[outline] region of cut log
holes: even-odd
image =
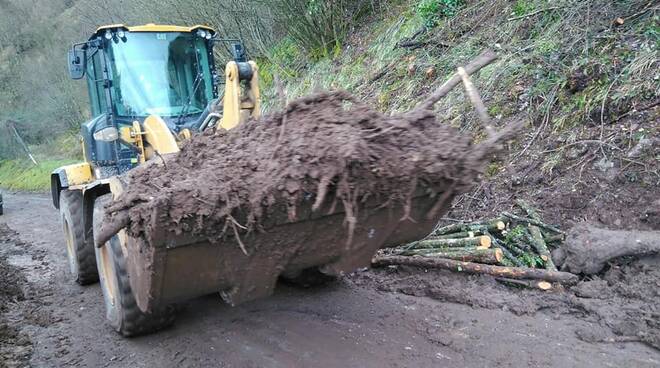
[[[531,244],[530,238],[531,240],[531,236],[530,235],[529,239],[525,239],[529,242],[526,242],[518,239],[514,239],[513,241],[515,244],[515,246],[525,252],[530,252],[532,251],[532,247],[527,243],[530,242]]]
[[[530,236],[530,242],[543,261],[545,268],[552,271],[556,271],[557,269],[554,264],[550,253],[548,249],[542,233],[538,226],[532,224],[528,224],[528,229]],[[517,205],[526,212],[529,218],[535,221],[541,222],[541,218],[536,209],[532,207],[529,203],[521,199],[516,201]]]
[[[547,247],[540,230],[539,227],[530,224],[528,227],[532,240],[532,244],[539,255],[544,262],[545,268],[552,271],[558,271],[552,259],[551,254]]]
[[[548,290],[552,289],[552,284],[546,281],[530,280],[513,279],[505,278],[496,278],[497,281],[500,282],[511,285],[520,286],[537,289],[544,290]]]
[[[530,205],[527,201],[521,199],[517,199],[519,200],[516,200],[516,205],[517,205],[527,213],[528,217],[537,221],[541,221],[541,218],[537,210]]]
[[[516,245],[504,242],[500,242],[500,244],[516,256],[521,256],[525,254],[526,253],[524,250],[517,246]]]
[[[474,231],[467,231],[455,233],[451,233],[443,235],[439,235],[430,237],[429,239],[442,239],[463,238],[472,238],[478,235],[482,235],[482,230],[476,230]]]
[[[543,233],[543,237],[546,243],[546,244],[555,243],[561,243],[565,241],[566,236],[563,234],[548,234],[544,232]]]
[[[518,216],[514,214],[507,212],[503,212],[502,214],[507,217],[513,220],[524,223],[531,224],[547,229],[559,234],[565,234],[565,232],[553,226],[534,219]]]
[[[509,267],[489,265],[438,258],[433,258],[414,256],[377,256],[372,261],[373,267],[381,267],[393,265],[404,265],[428,268],[438,268],[450,270],[457,272],[463,272],[475,274],[485,274],[493,276],[515,279],[530,279],[561,283],[569,285],[577,283],[579,279],[576,275],[571,273],[558,271],[550,271],[542,269],[538,269],[517,267]]]
[[[523,267],[525,266],[507,247],[500,241],[495,238],[493,238],[493,246],[501,250],[506,260],[507,259],[513,265],[519,267]]]
[[[483,235],[485,236],[474,237],[472,238],[448,239],[434,239],[422,240],[414,243],[414,245],[410,249],[427,248],[461,247],[472,246],[487,248],[491,247],[491,237]]]
[[[563,247],[565,255],[565,259],[562,268],[574,273],[595,274],[601,271],[610,260],[625,256],[640,256],[660,253],[660,231],[627,231],[607,230],[583,223],[572,228]]]
[[[506,227],[506,223],[500,219],[495,219],[480,223],[456,224],[452,224],[438,229],[433,232],[430,236],[436,236],[459,232],[467,232],[471,231],[475,232],[480,231],[503,231]]]
[[[436,257],[471,262],[490,264],[500,264],[504,257],[503,253],[499,248],[490,249],[486,249],[475,247],[467,247],[465,248],[452,248],[444,250],[440,250],[432,248],[426,249],[415,249],[402,252],[401,255],[418,255],[426,257]]]

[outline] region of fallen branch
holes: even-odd
[[[507,21],[513,21],[515,20],[527,18],[538,14],[544,12],[559,9],[563,7],[561,6],[553,6],[555,7],[551,7],[538,10],[530,13],[515,17],[509,18],[508,17]]]
[[[431,109],[434,104],[448,94],[455,86],[461,82],[461,77],[456,73],[441,86],[430,96],[421,103],[417,108],[426,109],[426,110]],[[465,72],[469,75],[473,74],[497,59],[497,55],[491,50],[486,50],[470,63],[464,67]]]
[[[426,26],[422,26],[421,28],[417,30],[414,34],[409,37],[404,39],[397,42],[396,47],[400,47],[405,48],[416,46],[419,44],[429,43],[425,42],[415,41],[417,37],[423,34],[428,30]]]
[[[501,213],[505,216],[517,221],[538,226],[552,231],[559,234],[566,234],[565,232],[551,225],[544,223],[540,221],[515,215],[508,212]]]
[[[467,95],[469,99],[474,107],[481,122],[489,138],[494,136],[495,132],[494,128],[492,126],[490,117],[478,91],[474,86],[469,76],[463,67],[458,67],[457,72],[460,76],[463,82],[465,89]]]
[[[372,267],[383,267],[393,265],[404,265],[428,268],[436,268],[445,269],[457,272],[464,272],[474,274],[485,274],[493,276],[514,279],[527,279],[542,280],[550,282],[557,282],[569,285],[578,283],[578,279],[577,275],[571,273],[558,271],[551,271],[539,269],[515,267],[509,267],[488,265],[438,258],[411,257],[409,256],[377,256],[372,261]]]

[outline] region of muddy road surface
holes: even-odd
[[[368,271],[349,276],[322,288],[302,289],[281,285],[272,297],[233,308],[223,304],[217,294],[187,302],[173,327],[153,335],[130,339],[121,338],[105,325],[101,291],[98,285],[82,287],[70,280],[58,215],[47,195],[5,195],[5,214],[0,219],[0,367],[55,367],[68,366],[93,367],[393,367],[660,367],[660,351],[642,342],[599,342],[579,337],[579,331],[599,331],[599,319],[590,317],[586,307],[580,310],[552,302],[528,310],[524,307],[532,304],[521,290],[508,291],[501,285],[462,275],[439,275],[437,280],[427,277],[420,283],[418,276],[395,270]],[[558,292],[548,295],[549,301],[574,297]],[[531,301],[538,300],[539,294],[530,294]]]

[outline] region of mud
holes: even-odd
[[[660,257],[648,257],[631,260],[627,263],[615,263],[603,274],[586,279],[575,286],[565,290],[556,284],[551,292],[527,289],[518,289],[500,284],[493,277],[462,275],[444,270],[422,270],[418,268],[403,266],[391,266],[385,270],[375,269],[368,273],[355,274],[351,277],[357,285],[373,287],[382,291],[403,293],[407,295],[429,297],[439,301],[457,303],[478,308],[508,311],[516,315],[535,315],[539,313],[549,313],[559,319],[567,315],[576,316],[593,324],[576,331],[578,338],[599,342],[630,341],[640,341],[660,350]]]
[[[22,288],[27,284],[24,274],[20,272],[20,269],[8,263],[7,258],[0,256],[0,363],[0,367],[16,367],[26,365],[30,358],[32,353],[32,343],[29,337],[18,329],[13,319],[18,318],[13,312],[16,305],[25,301],[26,297]],[[16,234],[4,224],[0,223],[0,247],[4,247],[10,241],[16,238]]]
[[[107,208],[110,218],[104,226],[102,241],[124,226],[128,226],[129,235],[149,241],[154,231],[168,231],[175,235],[186,233],[196,237],[215,239],[244,230],[248,232],[262,228],[261,220],[268,211],[280,204],[286,204],[289,222],[296,221],[301,208],[340,210],[345,212],[346,240],[350,244],[362,204],[368,200],[387,207],[401,206],[406,210],[402,219],[409,219],[412,195],[422,187],[432,201],[447,201],[471,187],[483,169],[487,156],[493,152],[498,141],[472,145],[470,138],[437,121],[432,111],[420,109],[397,115],[384,115],[357,101],[346,92],[322,92],[289,103],[285,110],[242,125],[229,132],[196,136],[183,146],[181,152],[161,165],[149,165],[132,171],[127,175],[125,193]]]
[[[5,198],[6,211],[0,222],[12,228],[11,239],[0,246],[0,259],[9,261],[22,284],[25,300],[8,304],[8,325],[32,343],[32,355],[17,366],[52,367],[80,366],[85,367],[354,367],[518,367],[522,366],[545,367],[660,367],[660,351],[632,339],[619,339],[604,319],[565,300],[575,298],[601,307],[601,313],[626,313],[625,307],[640,300],[630,296],[618,296],[613,300],[589,298],[572,290],[547,294],[523,289],[510,289],[489,278],[402,268],[359,272],[318,288],[301,289],[279,284],[273,296],[233,308],[222,303],[217,294],[192,300],[184,306],[175,325],[156,334],[133,339],[121,338],[105,324],[101,291],[98,285],[80,287],[70,277],[58,215],[48,196],[7,194]],[[645,274],[621,265],[628,276],[619,280],[621,286],[617,292],[650,290],[656,273],[651,269]],[[630,275],[643,275],[648,284],[629,289],[636,281]],[[414,283],[428,286],[433,295]]]

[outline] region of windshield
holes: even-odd
[[[108,50],[109,64],[112,68],[112,82],[111,89],[114,113],[119,116],[130,117],[154,115],[169,117],[199,113],[203,111],[213,96],[212,78],[209,63],[207,46],[203,39],[187,33],[132,33],[126,32],[125,41],[114,42],[110,40]]]

